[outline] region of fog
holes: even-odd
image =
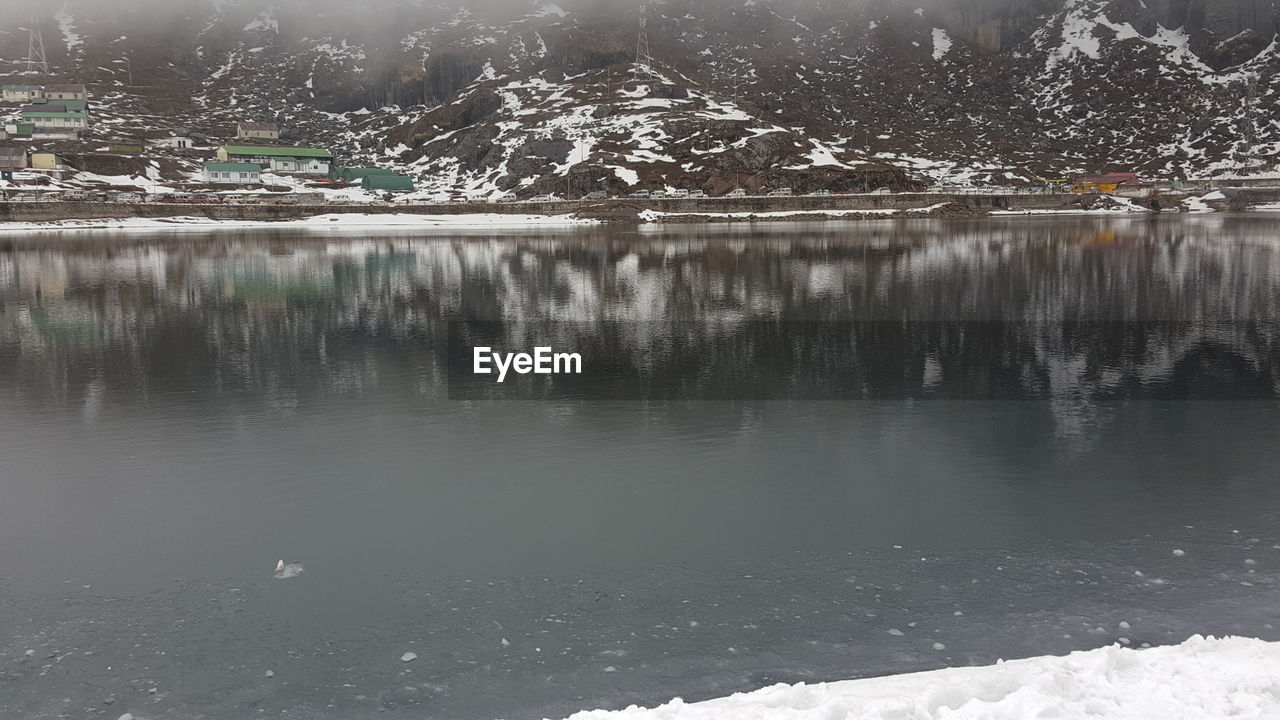
[[[267,24],[285,41],[340,36],[365,47],[374,66],[400,46],[407,33],[435,26],[457,17],[499,25],[535,12],[552,0],[256,0],[68,0],[57,5],[25,5],[10,1],[0,2],[0,60],[19,62],[27,53],[25,28],[34,20],[42,27],[52,60],[62,54],[67,31],[84,37],[85,57],[118,55],[124,48],[113,45],[129,35],[132,57],[152,55],[154,62],[182,66],[199,47],[215,55],[242,42],[249,27],[264,16],[276,22]],[[915,9],[924,7],[926,20],[993,51],[1012,49],[1043,23],[1042,18],[1062,9],[1067,0],[758,0],[747,14],[775,12],[780,18],[794,18],[817,34],[846,24],[864,26],[868,16],[900,15],[911,23]],[[1252,28],[1263,46],[1280,24],[1280,0],[1111,0],[1112,16],[1132,23],[1143,35],[1155,32],[1157,26],[1187,29],[1199,49]],[[711,20],[733,9],[731,27],[754,28],[755,21],[742,15],[747,0],[649,0],[654,53],[663,54],[665,40],[675,36],[675,19],[690,16]],[[553,0],[575,18],[618,39],[631,33],[641,0]]]
[[[157,26],[182,17],[222,14],[230,16],[253,15],[269,10],[286,17],[338,16],[359,25],[410,17],[418,18],[449,17],[463,9],[479,17],[499,18],[541,7],[547,0],[312,0],[69,0],[58,4],[0,3],[0,22],[11,27],[28,22],[32,16],[50,19],[62,6],[74,16],[125,19],[141,25]],[[1032,16],[1060,9],[1066,0],[760,0],[781,11],[817,15],[837,14],[862,10],[910,12],[919,7],[967,23]],[[1147,8],[1167,24],[1274,26],[1280,13],[1280,0],[1148,0],[1144,3],[1115,2],[1117,9],[1125,13]],[[556,0],[566,10],[587,14],[607,13],[628,16],[634,14],[642,0]],[[678,10],[742,6],[745,0],[651,0],[650,4],[659,15],[669,5],[673,14]]]
[[[28,24],[34,15],[43,23],[57,26],[53,16],[63,7],[76,20],[124,23],[144,30],[189,18],[252,18],[265,11],[298,30],[316,19],[331,22],[337,17],[355,30],[430,23],[465,11],[474,19],[500,21],[535,10],[550,0],[311,0],[71,0],[55,5],[0,2],[0,33]],[[909,14],[920,6],[939,19],[968,26],[996,21],[1009,26],[1061,8],[1067,0],[760,0],[760,5],[804,17],[833,18],[862,11]],[[1116,0],[1116,10],[1127,15],[1142,14],[1169,27],[1252,27],[1261,31],[1273,31],[1280,16],[1280,0],[1150,0],[1138,4]],[[612,15],[620,19],[633,17],[642,0],[555,0],[567,11],[593,18]],[[650,0],[651,14],[679,17],[690,11],[703,15],[718,7],[742,7],[745,0]]]
[[[124,16],[137,23],[158,24],[180,17],[221,13],[228,15],[256,14],[270,10],[282,15],[315,15],[344,16],[355,22],[365,22],[388,11],[394,15],[408,12],[425,17],[450,16],[463,9],[475,15],[499,17],[526,12],[546,4],[544,0],[363,0],[357,4],[348,0],[70,0],[58,6],[44,6],[0,2],[0,19],[7,23],[26,23],[32,15],[50,19],[63,6],[74,16],[97,17]],[[1063,0],[769,0],[767,4],[789,12],[821,14],[866,9],[911,11],[918,7],[958,14],[988,16],[1014,9],[1048,9],[1061,4]],[[587,14],[610,13],[627,16],[634,15],[641,0],[557,0],[557,4],[568,10]],[[658,12],[666,5],[704,8],[722,6],[743,6],[743,0],[660,0],[649,4]],[[1270,6],[1275,0],[1258,0]]]

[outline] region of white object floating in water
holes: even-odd
[[[887,631],[889,635],[900,637],[904,636],[904,632],[898,629],[894,628]]]
[[[34,655],[34,649],[27,649],[24,654],[26,657],[30,657]]]
[[[275,579],[288,579],[301,575],[304,571],[304,567],[302,563],[298,562],[291,562],[286,564],[283,560],[279,560],[274,572]]]
[[[269,669],[265,671],[265,677],[268,678],[272,678],[276,675],[275,674],[273,670]]]
[[[1171,552],[1176,557],[1182,557],[1186,554],[1184,550],[1176,549]]]
[[[936,642],[932,644],[933,650],[938,651],[942,651],[946,649],[946,645],[940,642]]]
[[[506,647],[510,646],[510,642],[505,638],[501,638],[501,643],[502,647]]]
[[[406,663],[411,662],[417,659],[417,654],[412,652],[406,652],[400,657],[401,661]]]
[[[134,720],[134,716],[130,713],[125,713],[118,718],[118,720]]]

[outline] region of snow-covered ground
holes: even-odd
[[[181,216],[166,218],[107,218],[37,222],[16,222],[0,223],[0,233],[44,231],[91,230],[178,230],[185,229],[202,230],[236,228],[336,228],[371,227],[405,229],[450,228],[517,228],[531,226],[562,225],[589,225],[598,222],[565,215],[558,216],[522,214],[476,213],[449,215],[425,215],[406,213],[334,213],[290,220],[271,221],[220,220],[194,216]]]
[[[620,711],[587,711],[570,716],[572,720],[1024,720],[1039,718],[1062,720],[1171,720],[1260,719],[1280,717],[1280,644],[1245,638],[1207,638],[1196,635],[1180,645],[1140,650],[1112,646],[1058,657],[1050,656],[1011,661],[981,668],[955,668],[905,675],[812,685],[779,685],[753,692],[690,705],[678,699],[655,709],[630,708]]]
[[[948,203],[939,203],[925,207],[897,209],[840,209],[785,211],[751,211],[714,213],[702,212],[674,212],[651,210],[641,211],[640,216],[642,221],[651,223],[673,218],[701,218],[731,220],[766,219],[789,219],[872,216],[885,218],[916,215],[931,212],[944,207]]]
[[[1127,197],[1117,196],[1106,196],[1107,206],[1089,208],[1075,207],[1064,209],[993,210],[989,213],[994,216],[1021,215],[1102,215],[1151,213],[1152,210],[1137,203]]]
[[[1188,198],[1182,203],[1188,212],[1199,213],[1214,212],[1214,208],[1207,203],[1210,201],[1218,201],[1225,200],[1226,196],[1221,191],[1214,191],[1201,196]]]

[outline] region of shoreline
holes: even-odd
[[[406,206],[388,205],[181,205],[169,203],[0,202],[0,234],[86,230],[109,231],[136,230],[189,230],[299,228],[459,229],[466,230],[588,226],[611,224],[645,226],[672,224],[790,222],[846,222],[909,219],[956,219],[1002,217],[1109,216],[1129,217],[1232,212],[1280,212],[1280,188],[1273,192],[1209,204],[1194,196],[1181,197],[1178,203],[1149,201],[1147,206],[1129,198],[1105,196],[975,195],[958,196],[890,195],[830,198],[824,197],[764,198],[660,201],[643,207],[622,200],[593,203],[565,201],[503,205]]]
[[[456,216],[443,216],[404,214],[333,213],[305,217],[274,220],[218,219],[191,215],[160,218],[72,218],[43,222],[0,222],[0,234],[24,232],[58,232],[83,230],[104,231],[170,231],[179,230],[202,231],[229,229],[267,229],[278,228],[301,229],[333,229],[374,228],[379,229],[452,228],[461,230],[480,229],[517,229],[527,227],[563,227],[599,225],[597,221],[562,215],[528,215],[472,214]]]

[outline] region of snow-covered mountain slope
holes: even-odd
[[[56,77],[89,82],[97,103],[95,140],[137,132],[151,136],[182,129],[224,136],[236,120],[281,121],[286,140],[328,145],[343,161],[401,166],[438,191],[539,193],[672,187],[722,192],[737,185],[842,190],[939,182],[1000,183],[1102,170],[1138,170],[1155,176],[1184,177],[1249,166],[1273,171],[1280,147],[1275,78],[1280,67],[1275,0],[1072,0],[799,2],[795,0],[653,0],[646,8],[653,74],[635,67],[639,4],[576,0],[455,4],[422,0],[389,0],[362,7],[297,0],[217,0],[113,6],[92,0],[65,0],[41,22]],[[28,38],[24,32],[0,33],[0,72],[19,79]]]

